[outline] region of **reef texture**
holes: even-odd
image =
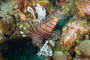
[[[76,42],[74,41],[83,35],[86,34],[90,32],[90,23],[88,21],[88,25],[83,19],[77,19],[77,17],[72,18],[64,27],[63,26],[62,33],[60,41],[62,43],[66,46],[72,45],[74,43],[72,42]]]

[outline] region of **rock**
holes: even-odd
[[[90,40],[84,40],[86,41],[82,41],[80,44],[79,48],[81,52],[87,56],[90,56]]]
[[[66,46],[72,45],[75,41],[77,38],[82,37],[81,35],[83,35],[87,33],[89,33],[90,27],[89,29],[90,25],[89,26],[90,23],[86,24],[84,20],[80,19],[76,18],[78,17],[74,17],[63,27],[60,41],[62,43]]]
[[[53,54],[53,59],[56,60],[67,60],[67,55],[66,55],[61,51],[55,51],[54,56]]]

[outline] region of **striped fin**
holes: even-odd
[[[27,8],[28,12],[30,12],[33,16],[35,20],[37,20],[34,13],[33,9],[29,6]]]
[[[49,21],[44,24],[39,25],[36,29],[36,31],[34,31],[34,34],[36,34],[44,38],[48,38],[51,34],[57,23],[58,19],[59,18],[54,18],[53,20]]]

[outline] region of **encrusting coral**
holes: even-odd
[[[73,42],[75,42],[75,40],[79,37],[84,34],[89,33],[90,29],[89,25],[90,27],[90,23],[87,24],[84,20],[80,19],[77,19],[77,16],[76,18],[72,18],[63,28],[62,30],[62,34],[61,37],[60,42],[67,46],[72,45]]]

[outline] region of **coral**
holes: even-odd
[[[13,15],[14,14],[17,12],[13,12],[12,6],[14,3],[15,7],[16,8],[17,8],[16,5],[15,6],[16,2],[15,0],[13,4],[10,3],[10,0],[7,0],[7,2],[2,2],[1,7],[0,16],[3,17],[3,20],[8,20],[10,18],[9,14]],[[19,9],[15,9],[17,10]],[[13,6],[13,8],[14,8],[14,7]]]
[[[85,40],[81,42],[79,48],[80,51],[87,56],[90,56],[90,40]]]
[[[73,58],[73,60],[89,60],[89,58],[86,58],[77,57]]]
[[[4,3],[4,1],[1,6],[0,16],[5,17],[7,15],[7,11],[8,12],[12,13],[12,6],[11,8],[12,5],[9,0],[8,1]],[[8,10],[8,8],[9,8],[9,9]]]
[[[79,36],[87,33],[90,31],[89,25],[90,27],[90,23],[86,24],[84,20],[80,19],[77,19],[77,17],[72,19],[63,27],[62,32],[60,42],[67,46],[69,45],[73,45],[71,44],[79,37],[81,37]]]
[[[55,51],[54,55],[53,56],[54,60],[67,60],[67,55],[65,54],[61,51]]]
[[[88,15],[90,15],[90,7],[89,2],[85,8],[84,7],[84,12]]]
[[[90,8],[90,2],[89,4],[90,1],[88,0],[76,0],[75,3],[76,6],[78,10],[79,16],[77,17],[81,16],[79,17],[85,17],[86,15],[90,15],[90,11],[89,6]],[[87,18],[88,18],[88,17],[87,16]]]

